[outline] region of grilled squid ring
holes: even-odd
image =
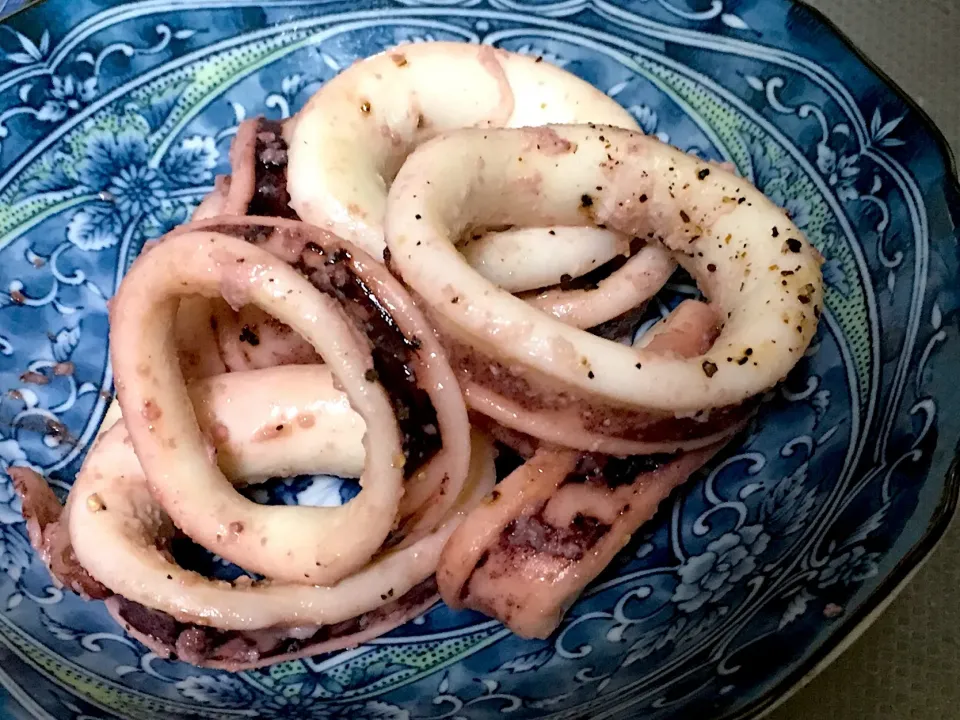
[[[129,438],[125,420],[119,421],[98,440],[75,483],[65,513],[73,550],[81,566],[100,583],[125,599],[168,614],[176,620],[228,630],[251,630],[329,625],[369,612],[403,595],[433,574],[441,549],[466,510],[494,486],[492,445],[480,435],[474,438],[471,480],[435,530],[407,548],[380,553],[371,563],[334,584],[316,586],[276,581],[257,583],[242,580],[231,583],[208,579],[176,564],[166,550],[174,532],[173,522],[151,493]],[[255,449],[233,464],[232,483],[248,483],[259,478],[265,461]],[[211,383],[207,391],[215,394],[222,409],[240,383],[256,379],[239,372],[240,382],[228,376]],[[275,439],[280,456],[284,448],[296,453],[298,443],[321,440],[318,433],[308,428],[303,433]],[[238,432],[233,413],[215,415],[217,422]],[[300,472],[324,472],[328,468],[309,461],[296,469]],[[269,410],[269,404],[249,403],[261,415]],[[350,461],[348,457],[337,457],[339,447],[330,450],[341,465]]]
[[[305,221],[329,229],[379,257],[384,249],[383,223],[388,187],[407,156],[420,144],[440,133],[465,127],[484,128],[538,126],[550,123],[604,123],[636,129],[636,122],[628,112],[603,93],[571,73],[539,60],[491,47],[451,42],[430,42],[403,47],[358,62],[327,83],[283,129],[288,142],[288,189],[291,208]],[[565,276],[575,278],[628,252],[630,238],[596,227],[556,227],[548,220],[541,229],[501,229],[480,233],[463,232],[464,248],[478,272],[516,293],[559,285]],[[568,305],[585,299],[568,297],[561,287],[539,299],[539,303],[563,318],[571,315]],[[619,294],[633,293],[627,307],[635,307],[650,297],[628,277],[615,282]],[[600,324],[618,315],[616,306],[599,304],[589,311],[589,324]],[[649,273],[664,273],[659,288],[674,269],[647,253],[641,258]],[[587,327],[587,311],[579,311],[584,315],[578,326]],[[580,242],[564,242],[573,234]]]
[[[608,127],[558,126],[515,130],[465,130],[438,138],[420,147],[405,163],[391,189],[386,218],[387,238],[393,268],[430,307],[455,356],[458,345],[469,350],[470,362],[453,360],[460,373],[471,409],[487,411],[470,399],[474,386],[496,393],[525,411],[544,412],[579,410],[579,427],[588,432],[673,450],[709,444],[718,430],[737,424],[749,411],[758,395],[784,378],[814,336],[823,302],[820,256],[785,214],[745,180],[655,140],[627,130]],[[542,225],[545,221],[606,227],[659,244],[693,275],[723,323],[712,349],[689,359],[619,345],[566,325],[492,285],[467,264],[454,246],[464,227],[510,224],[520,227]],[[547,440],[549,423],[524,429]],[[526,190],[531,174],[539,179],[537,192]]]
[[[120,406],[151,491],[186,535],[225,558],[268,577],[293,582],[332,584],[366,564],[393,530],[401,500],[410,433],[402,439],[392,404],[398,401],[383,388],[370,341],[361,331],[377,325],[369,307],[384,308],[382,323],[395,328],[402,322],[423,333],[415,350],[427,382],[435,384],[435,434],[443,433],[444,452],[424,467],[425,481],[457,497],[464,478],[469,455],[466,413],[448,367],[439,353],[421,351],[432,339],[425,324],[397,283],[363,254],[323,232],[298,223],[269,220],[226,219],[208,229],[192,225],[172,235],[138,259],[112,305],[111,342]],[[360,480],[363,489],[355,501],[340,508],[283,508],[259,506],[236,494],[210,456],[209,443],[200,433],[181,373],[177,369],[172,327],[180,295],[185,293],[224,298],[237,307],[254,303],[301,334],[330,362],[332,372],[366,426],[366,465]],[[352,289],[368,293],[368,307],[352,303],[343,295]],[[300,273],[286,264],[299,255]],[[312,281],[327,292],[320,292],[300,272],[311,273]],[[288,428],[279,423],[272,431],[280,434]],[[369,316],[358,328],[356,314]],[[352,323],[345,312],[355,313]]]

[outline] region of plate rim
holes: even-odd
[[[901,591],[912,581],[942,540],[957,512],[960,501],[960,437],[955,442],[952,458],[943,478],[944,486],[926,528],[921,536],[853,613],[846,617],[804,661],[743,708],[718,716],[715,720],[760,720],[789,702],[796,694],[814,680],[853,645],[896,600]],[[960,180],[956,155],[944,133],[926,110],[883,69],[829,16],[806,0],[780,0],[786,5],[798,8],[840,41],[844,49],[914,113],[919,125],[930,135],[945,172],[941,185],[947,211],[951,217],[960,217]],[[6,697],[5,710],[13,712],[12,717],[19,717],[18,710],[30,718],[35,716],[3,682],[1,691]],[[39,10],[46,0],[28,0],[22,6],[0,18],[1,25],[27,13]],[[953,326],[960,330],[959,319]],[[950,238],[942,238],[939,242],[948,242]]]
[[[944,488],[925,531],[874,590],[866,597],[858,608],[832,631],[815,651],[787,675],[742,709],[722,715],[716,720],[757,720],[786,702],[807,683],[812,681],[861,637],[857,635],[845,648],[843,643],[860,629],[863,633],[881,616],[898,593],[909,583],[943,538],[957,512],[960,495],[960,437],[955,442],[952,460],[944,476]],[[942,184],[948,213],[960,215],[960,180],[956,156],[945,135],[927,111],[863,50],[852,38],[821,10],[805,0],[785,0],[788,4],[798,7],[835,36],[849,53],[900,99],[917,118],[918,122],[930,135],[936,146],[945,171],[945,176]],[[953,327],[960,328],[960,320]]]

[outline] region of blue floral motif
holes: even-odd
[[[166,196],[163,181],[155,169],[145,166],[138,166],[132,165],[119,170],[107,189],[122,218],[136,218],[160,207],[162,201]]]
[[[856,179],[860,172],[858,165],[858,155],[854,154],[838,156],[837,152],[825,144],[817,146],[817,167],[826,177],[829,185],[835,189],[839,198],[846,201],[858,199],[859,194],[855,186]]]
[[[211,180],[213,176],[213,169],[216,167],[219,155],[214,138],[206,136],[195,136],[184,139],[180,146],[169,152],[161,163],[161,167],[166,183],[175,188],[183,188],[193,186],[198,186]]]
[[[166,155],[158,168],[151,164],[148,147],[143,136],[131,133],[113,134],[99,133],[89,141],[85,158],[79,169],[79,178],[85,188],[99,193],[100,200],[86,205],[72,216],[67,229],[67,239],[82,250],[96,251],[114,247],[131,224],[141,224],[144,237],[158,237],[182,223],[188,217],[188,207],[181,201],[171,201],[169,195],[173,191],[196,189],[199,195],[204,189],[197,186],[210,181],[220,155],[213,138],[202,136],[188,137]]]
[[[83,79],[76,78],[72,75],[68,74],[61,77],[54,75],[51,79],[51,83],[48,93],[48,98],[39,109],[37,116],[39,120],[51,122],[58,122],[82,109],[97,97],[97,79],[96,75]]]
[[[833,557],[821,571],[818,580],[819,587],[823,588],[836,584],[853,585],[875,576],[878,571],[877,561],[880,553],[868,552],[861,546],[856,546]]]
[[[151,239],[156,239],[175,229],[189,219],[190,211],[187,205],[182,202],[172,201],[168,199],[163,199],[152,213],[147,217],[142,226],[142,230],[145,237]]]
[[[677,571],[682,581],[671,598],[682,611],[689,613],[699,609],[709,602],[716,603],[728,594],[736,584],[755,570],[757,565],[756,557],[764,551],[771,540],[761,525],[752,525],[727,533],[709,543],[704,553],[688,558]]]

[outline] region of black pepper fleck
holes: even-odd
[[[248,325],[244,325],[239,336],[239,341],[247,343],[254,347],[260,345],[260,340],[258,336]]]
[[[702,366],[704,373],[708,378],[712,378],[718,370],[718,366],[714,363],[708,360],[702,362]]]

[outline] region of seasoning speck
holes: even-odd
[[[800,253],[802,246],[801,240],[794,238],[790,238],[785,242],[785,246],[787,250],[794,253]]]
[[[714,363],[708,360],[702,362],[702,366],[704,373],[708,378],[712,378],[718,370],[718,366]]]
[[[698,172],[698,179],[702,181],[706,179],[706,178],[710,173],[710,169],[708,168],[704,168]]]
[[[258,336],[248,325],[244,325],[239,336],[239,341],[247,343],[254,347],[259,345],[260,341]]]
[[[376,370],[372,368],[370,368],[365,371],[364,375],[364,379],[368,382],[373,383],[379,381],[379,376]]]
[[[89,510],[94,513],[106,510],[106,506],[99,494],[94,493],[87,497],[86,503]]]
[[[589,207],[593,205],[593,198],[588,194],[584,193],[581,197],[581,207]]]

